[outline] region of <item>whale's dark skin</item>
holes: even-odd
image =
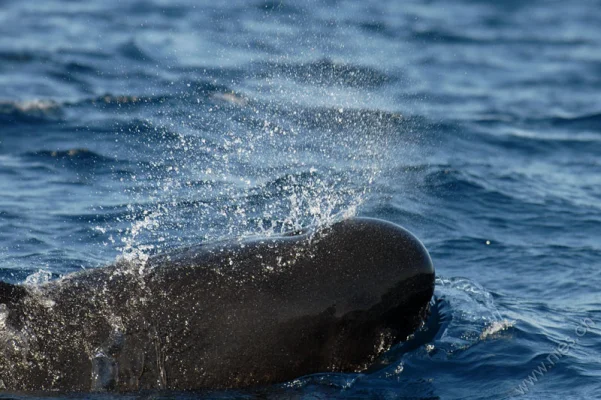
[[[376,358],[396,343],[403,340],[424,322],[434,287],[434,269],[426,249],[411,233],[392,223],[368,218],[354,218],[337,223],[321,232],[205,245],[151,258],[143,269],[124,263],[77,273],[35,288],[0,283],[0,389],[16,392],[41,391],[88,391],[101,390],[132,391],[150,389],[188,390],[206,388],[240,388],[287,381],[307,374],[334,371],[357,372],[366,370]]]

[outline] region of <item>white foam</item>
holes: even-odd
[[[480,335],[480,340],[483,340],[489,337],[491,337],[499,332],[509,329],[515,325],[515,321],[512,321],[505,319],[497,321],[494,321],[489,324]]]

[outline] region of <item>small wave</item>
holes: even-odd
[[[434,29],[428,29],[426,30],[418,30],[412,33],[413,39],[419,41],[455,44],[489,44],[499,39],[493,38],[472,37],[465,35]]]
[[[66,221],[83,222],[89,225],[96,224],[105,224],[118,222],[128,220],[135,219],[137,215],[133,215],[127,205],[106,205],[102,207],[95,208],[93,212],[81,213],[77,213],[57,214]]]
[[[89,101],[93,104],[118,105],[120,106],[125,105],[133,105],[143,103],[149,103],[153,102],[153,99],[149,97],[130,95],[118,95],[106,94],[95,98]]]
[[[371,33],[376,33],[381,35],[385,37],[392,38],[397,36],[400,31],[396,31],[386,23],[382,21],[362,21],[355,24],[361,29]]]
[[[98,73],[96,68],[95,68],[90,65],[75,61],[71,61],[64,64],[65,71],[70,74],[74,73],[91,74],[96,74]]]
[[[272,13],[280,13],[286,15],[297,14],[301,11],[299,9],[291,5],[291,3],[278,0],[265,0],[257,3],[256,7],[260,10]]]
[[[377,69],[372,67],[340,63],[327,59],[323,59],[318,61],[298,64],[267,63],[259,65],[259,75],[266,77],[286,77],[305,84],[309,84],[317,86],[342,86],[356,88],[378,88],[395,80],[393,77]]]
[[[211,95],[211,98],[217,100],[228,103],[234,105],[242,107],[246,106],[248,103],[248,99],[245,97],[234,92],[216,92]]]
[[[100,155],[88,149],[84,148],[72,148],[74,149],[62,150],[43,150],[35,152],[26,153],[26,155],[30,156],[47,158],[66,159],[74,159],[96,161],[100,161],[111,162],[115,161],[114,159]]]
[[[34,51],[18,50],[14,51],[8,50],[0,50],[0,61],[10,62],[15,63],[25,63],[37,61],[43,61],[48,59],[48,56],[41,52],[37,51],[33,52]]]
[[[55,101],[46,99],[38,99],[36,100],[24,101],[20,102],[10,101],[0,101],[0,124],[4,122],[9,123],[13,123],[17,122],[26,123],[44,122],[50,120],[59,120],[63,115],[63,110],[60,104]]]
[[[138,95],[122,95],[107,93],[102,95],[90,98],[87,98],[66,104],[74,107],[83,106],[98,106],[106,108],[115,107],[121,108],[126,107],[132,107],[162,104],[173,97],[169,95],[158,95],[154,96]]]
[[[412,38],[417,41],[424,42],[433,42],[441,44],[482,45],[497,45],[501,44],[508,45],[522,45],[539,46],[543,45],[566,46],[576,46],[590,43],[583,39],[559,39],[547,37],[539,37],[533,36],[529,37],[525,37],[521,35],[510,35],[498,34],[486,36],[473,36],[462,33],[454,32],[439,28],[430,28],[428,29],[421,29],[415,30],[412,34]]]
[[[111,133],[118,132],[121,134],[129,134],[135,136],[140,136],[145,138],[162,142],[176,140],[182,140],[183,136],[179,133],[168,128],[164,125],[148,120],[134,118],[123,121],[115,121],[114,124],[109,127],[104,127],[105,130]]]
[[[582,143],[601,142],[601,136],[597,134],[593,133],[580,132],[558,133],[547,132],[543,133],[539,131],[533,131],[525,129],[521,129],[513,128],[509,134],[511,136],[518,138],[530,140],[538,142],[561,142],[565,144],[572,143],[576,145]],[[600,133],[601,131],[601,120],[600,118],[599,123]]]
[[[105,158],[87,149],[83,148],[77,149],[72,149],[60,151],[61,150],[44,150],[38,151],[34,153],[27,153],[39,156],[46,156],[58,158],[87,158],[100,159]]]
[[[362,135],[374,133],[377,134],[385,134],[405,129],[409,130],[415,127],[415,125],[425,123],[414,118],[405,116],[397,112],[391,112],[379,110],[358,108],[347,108],[339,107],[335,108],[323,107],[315,107],[311,108],[302,108],[298,109],[292,108],[278,111],[284,116],[293,122],[298,126],[322,130],[327,130],[331,132],[342,131],[345,135],[349,135],[353,130]]]
[[[148,62],[153,61],[153,58],[144,51],[134,40],[131,40],[118,47],[118,52],[123,56],[132,60],[139,61]]]
[[[567,116],[561,117],[554,117],[549,120],[554,126],[567,127],[572,127],[582,129],[591,130],[597,132],[601,132],[601,113],[592,113],[583,115],[568,117]]]
[[[65,47],[58,47],[54,53],[67,56],[73,56],[79,59],[81,58],[89,60],[89,59],[100,60],[106,60],[111,59],[112,55],[106,52],[102,51],[96,47],[92,49],[81,48]]]
[[[168,2],[130,1],[126,9],[127,15],[132,15],[136,16],[139,15],[150,16],[154,14],[163,18],[165,17],[170,18],[175,18],[182,21],[191,11],[187,5],[171,4]]]
[[[225,86],[203,81],[188,81],[178,94],[169,93],[153,95],[137,95],[117,94],[107,93],[96,97],[84,99],[69,104],[75,106],[85,106],[89,105],[103,107],[103,108],[116,107],[120,108],[127,107],[145,107],[155,105],[159,105],[163,106],[168,102],[177,103],[188,102],[192,101],[194,105],[206,102],[207,99],[218,97],[218,99],[224,101],[244,103],[241,96],[235,95],[231,97],[232,90]]]
[[[546,200],[543,196],[534,196],[531,192],[522,190],[506,183],[516,182],[520,179],[527,179],[527,177],[521,176],[517,173],[505,174],[493,172],[504,180],[506,184],[493,182],[489,176],[470,173],[467,169],[437,169],[428,173],[424,178],[425,190],[442,198],[450,198],[455,199],[459,196],[469,200],[469,206],[472,211],[476,209],[484,210],[489,208],[491,203],[496,205],[498,211],[503,210],[511,213],[515,213],[516,208],[525,212],[544,205]]]
[[[457,194],[473,192],[478,192],[482,193],[487,191],[485,187],[472,179],[465,174],[449,165],[437,165],[427,168],[426,174],[424,177],[424,185],[429,188],[434,192],[443,194]]]
[[[232,92],[231,88],[222,84],[204,79],[197,79],[186,82],[185,94],[189,95],[200,96],[205,98],[212,95],[214,93],[225,93]]]

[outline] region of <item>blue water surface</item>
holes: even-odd
[[[424,1],[166,1],[35,1],[0,0],[0,280],[37,283],[69,273],[108,264],[122,257],[140,263],[150,254],[194,243],[322,225],[349,215],[373,216],[396,222],[416,233],[430,250],[438,274],[436,294],[443,323],[435,336],[412,351],[398,352],[390,368],[370,374],[335,374],[304,377],[290,383],[252,391],[143,394],[155,397],[453,399],[601,399],[601,2],[440,0]],[[103,394],[98,398],[137,397]]]

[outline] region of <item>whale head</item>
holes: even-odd
[[[328,351],[337,370],[363,371],[379,356],[395,344],[404,340],[423,324],[429,310],[429,303],[434,291],[435,272],[431,259],[425,247],[412,233],[397,225],[386,221],[367,218],[354,218],[334,224],[324,238],[323,248],[328,254],[322,257],[328,260],[332,295],[336,296],[334,306],[334,315],[337,319],[335,335],[329,343],[332,347]]]
[[[366,369],[381,355],[397,343],[405,340],[422,325],[429,312],[429,303],[434,291],[435,272],[431,259],[425,247],[412,233],[397,225],[386,221],[367,218],[353,218],[336,223],[318,235],[318,239],[305,252],[313,262],[301,263],[301,267],[294,271],[297,287],[287,289],[287,294],[294,295],[301,293],[310,300],[308,316],[301,321],[291,322],[290,333],[296,329],[304,329],[319,338],[320,351],[314,354],[308,362],[318,364],[312,369],[321,370],[361,372]],[[301,306],[307,303],[298,298],[288,298],[288,302]],[[306,342],[300,339],[301,346],[306,346]]]

